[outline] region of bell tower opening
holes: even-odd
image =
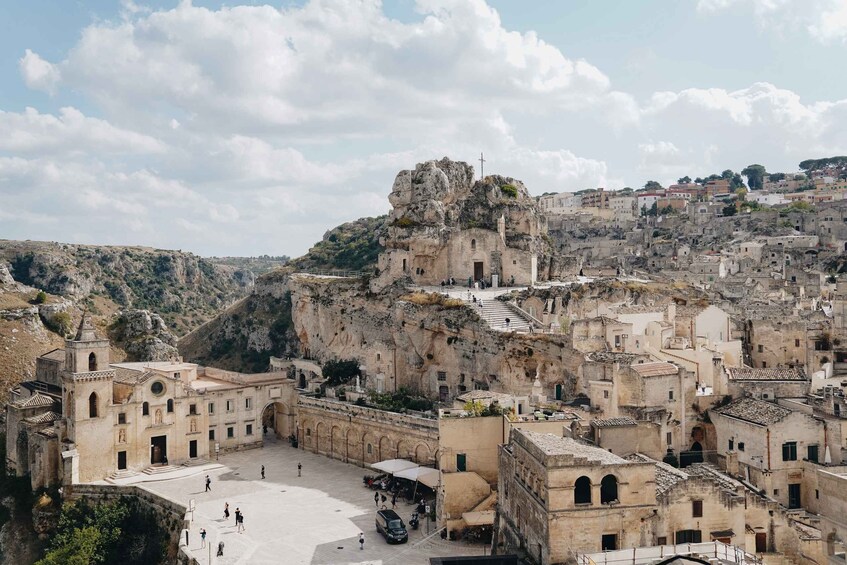
[[[91,352],[88,357],[88,368],[89,372],[92,372],[97,371],[97,360],[95,352]]]

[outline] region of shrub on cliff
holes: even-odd
[[[132,498],[122,497],[115,501],[92,505],[83,500],[67,503],[63,506],[58,529],[47,555],[35,565],[81,564],[97,564],[120,563],[124,565],[158,564],[165,562],[168,534],[158,523],[155,513]]]

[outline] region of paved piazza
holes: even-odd
[[[409,530],[409,543],[400,545],[388,545],[375,529],[374,491],[363,487],[362,477],[368,470],[290,447],[287,442],[271,440],[262,448],[221,456],[219,462],[224,466],[206,471],[201,467],[189,476],[141,483],[137,485],[187,505],[190,499],[195,499],[195,513],[189,546],[200,564],[210,564],[208,546],[212,545],[211,564],[369,564],[426,565],[430,557],[456,555],[483,555],[486,547],[442,540],[438,535],[425,539],[426,523],[417,531]],[[407,523],[413,509],[412,505],[398,501],[397,511]],[[244,513],[245,532],[236,532],[234,513],[237,507]],[[200,527],[207,530],[207,548],[200,549]],[[218,540],[225,542],[224,557],[215,557]],[[204,492],[204,478],[207,471],[212,481],[210,494]],[[365,536],[365,550],[359,550],[358,535],[362,531]],[[223,512],[226,501],[230,508],[230,520],[224,520]],[[260,479],[260,467],[265,464],[266,480]],[[297,476],[297,462],[303,465],[302,478]]]

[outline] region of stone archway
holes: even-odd
[[[274,401],[266,404],[261,413],[261,424],[263,431],[263,440],[266,434],[275,434],[275,438],[285,439],[294,433],[295,429],[292,421],[293,417],[286,402]]]
[[[342,430],[340,426],[333,426],[330,430],[330,446],[328,454],[331,458],[342,460],[344,459],[344,452],[346,445],[346,438],[345,440],[346,433]]]
[[[422,443],[417,445],[415,449],[414,456],[414,462],[421,464],[427,464],[431,462],[431,451],[428,445]]]
[[[379,442],[374,433],[369,431],[364,433],[362,437],[362,460],[363,466],[380,461],[379,456]]]
[[[394,458],[396,452],[393,449],[391,440],[387,436],[383,436],[379,438],[378,449],[378,461],[380,461]]]
[[[349,463],[352,459],[355,461],[358,457],[358,455],[361,451],[357,447],[357,436],[352,428],[347,428],[346,433],[345,444],[344,461]]]
[[[327,425],[322,422],[318,422],[315,427],[314,436],[314,449],[315,453],[321,453],[321,434],[327,429]]]

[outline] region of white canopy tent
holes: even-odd
[[[437,469],[426,467],[416,467],[403,470],[393,474],[397,477],[419,482],[433,489],[437,487],[440,479],[440,473]]]
[[[391,459],[371,464],[370,467],[377,470],[394,475],[403,470],[419,467],[416,463],[403,459]]]

